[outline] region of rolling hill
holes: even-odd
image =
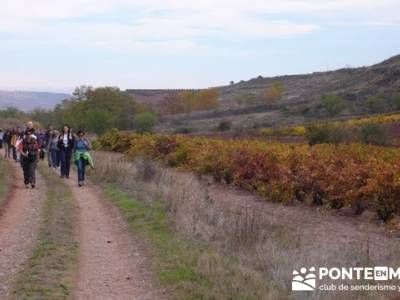
[[[21,110],[25,111],[29,111],[35,108],[51,109],[55,107],[55,105],[59,103],[63,100],[70,97],[71,95],[63,93],[37,92],[23,91],[0,91],[0,109],[3,109],[7,107],[15,107]]]
[[[352,68],[344,68],[339,70],[301,75],[287,75],[275,77],[259,77],[227,86],[218,87],[220,94],[220,107],[216,110],[169,116],[165,116],[158,130],[169,132],[181,129],[189,129],[197,131],[214,131],[222,121],[231,121],[233,129],[245,129],[263,126],[276,126],[302,123],[311,118],[317,119],[325,117],[321,108],[321,99],[324,95],[332,93],[341,96],[346,102],[348,108],[342,113],[343,117],[373,113],[366,108],[366,104],[371,97],[378,96],[388,101],[397,95],[400,97],[400,54],[380,63],[368,67]],[[150,104],[157,109],[162,105],[162,99],[167,95],[176,94],[180,90],[127,90],[139,102]],[[266,104],[264,96],[265,90],[274,82],[279,82],[283,85],[284,91],[282,98],[275,103]]]
[[[400,91],[400,54],[387,60],[369,67],[352,68],[345,68],[333,71],[323,72],[316,72],[311,74],[295,75],[288,75],[273,77],[259,77],[227,86],[217,87],[220,92],[221,109],[242,108],[245,106],[260,105],[264,104],[263,94],[266,88],[273,82],[278,81],[283,84],[285,91],[282,103],[299,104],[301,103],[306,104],[320,98],[323,95],[327,93],[337,93],[352,101],[362,100],[366,97],[378,94],[385,96]],[[188,90],[166,89],[156,89],[152,90],[134,89],[128,89],[127,92],[131,94],[137,101],[155,106],[160,105],[165,96],[171,95]]]

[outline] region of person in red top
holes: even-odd
[[[29,188],[29,183],[33,189],[35,188],[36,182],[36,168],[39,156],[39,147],[36,136],[34,134],[34,130],[28,129],[24,138],[19,148],[21,155],[21,164],[23,169],[24,179],[25,188]]]

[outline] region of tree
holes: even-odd
[[[179,96],[182,100],[183,110],[183,112],[187,113],[191,113],[193,110],[193,104],[195,100],[195,92],[185,91],[184,91],[180,93]]]
[[[325,143],[336,144],[342,143],[349,140],[349,136],[350,132],[346,129],[340,126],[327,124],[312,125],[307,127],[305,136],[310,146],[311,145],[321,144]]]
[[[219,100],[219,93],[218,89],[214,88],[210,89],[208,89],[199,91],[195,94],[193,104],[193,110],[196,111],[201,111],[214,109],[218,107],[219,105],[218,98]]]
[[[30,112],[30,117],[34,120],[40,123],[44,126],[46,126],[50,124],[55,124],[57,121],[54,113],[52,110],[48,110],[39,108],[37,108]]]
[[[378,145],[379,146],[386,146],[388,143],[388,139],[387,134],[383,127],[377,124],[367,124],[363,126],[362,125],[361,130],[359,136],[360,140],[362,143]]]
[[[282,99],[284,92],[284,87],[282,82],[278,81],[275,81],[271,83],[271,84],[265,91],[265,99],[267,102],[268,103],[273,103],[278,101]]]
[[[0,110],[0,118],[5,118],[3,119],[9,118],[13,118],[18,119],[22,118],[26,116],[26,113],[14,107],[8,107],[4,110]]]
[[[321,102],[324,109],[330,117],[333,117],[338,115],[343,112],[346,108],[346,103],[344,99],[338,95],[332,93],[330,94],[325,95],[321,98]]]
[[[373,96],[366,99],[366,107],[369,113],[382,113],[385,109],[385,100],[383,97],[379,96]]]
[[[229,120],[223,120],[219,123],[218,128],[218,130],[221,131],[226,131],[230,130],[232,126],[232,122]]]
[[[186,110],[184,105],[182,96],[179,94],[170,94],[165,97],[161,104],[161,113],[164,115],[172,115],[182,113]]]
[[[53,111],[49,112],[37,110],[32,113],[32,118],[42,122],[46,117],[48,120],[46,124],[51,122],[55,125],[60,127],[65,123],[69,124],[76,129],[81,128],[87,131],[94,132],[98,134],[103,134],[107,129],[115,128],[127,130],[133,128],[133,120],[135,113],[139,110],[138,106],[129,94],[121,91],[117,88],[113,87],[106,87],[93,89],[90,87],[83,86],[75,89],[74,95],[71,99],[67,99],[57,106]]]
[[[390,106],[391,104],[392,109],[399,110],[400,108],[400,93],[398,93],[391,97],[390,102]]]
[[[215,87],[211,89],[207,89],[198,91],[185,91],[179,94],[182,100],[183,109],[185,113],[190,113],[194,111],[201,111],[214,109],[219,106],[219,91]]]
[[[93,89],[91,86],[87,86],[83,85],[82,86],[76,87],[72,95],[73,95],[73,98],[77,100],[87,100],[87,99],[89,92],[93,91]]]
[[[134,128],[138,131],[143,133],[146,132],[151,132],[157,121],[157,118],[155,114],[151,112],[147,111],[146,112],[142,112],[135,115],[134,120],[133,118]]]

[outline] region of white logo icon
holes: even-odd
[[[374,270],[374,279],[377,281],[384,281],[389,279],[389,275],[388,277],[389,272],[388,267],[375,267]]]
[[[295,270],[293,271],[292,288],[293,291],[314,291],[316,287],[316,278],[315,271],[316,271],[315,267],[311,267],[308,271],[306,268],[301,268],[299,272]]]

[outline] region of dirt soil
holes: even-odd
[[[144,300],[153,299],[163,299],[159,290],[154,286],[152,276],[150,271],[148,259],[144,254],[146,250],[138,237],[133,237],[116,208],[102,198],[101,193],[94,187],[89,185],[82,187],[78,187],[76,177],[72,176],[68,182],[79,204],[80,216],[80,235],[79,239],[80,249],[79,272],[73,298],[78,300],[83,299],[131,300],[136,299]]]
[[[78,299],[115,300],[134,299],[146,300],[155,299],[165,299],[164,294],[159,288],[155,286],[148,255],[149,250],[144,242],[138,237],[133,237],[118,211],[113,205],[102,198],[100,190],[93,186],[77,187],[76,179],[73,175],[67,182],[78,202],[80,212],[79,229],[79,242],[80,252],[78,274],[72,299]],[[15,278],[31,255],[36,244],[41,218],[41,211],[46,193],[46,184],[43,178],[37,173],[37,185],[35,189],[25,188],[22,174],[19,164],[13,163],[13,170],[16,180],[8,199],[0,215],[0,299],[10,298]]]
[[[12,162],[16,180],[5,206],[0,217],[0,299],[7,299],[10,295],[14,278],[17,273],[22,269],[34,248],[39,228],[41,218],[40,214],[45,192],[45,185],[39,175],[37,179],[38,184],[35,189],[25,188],[23,181],[22,171],[19,164]]]

